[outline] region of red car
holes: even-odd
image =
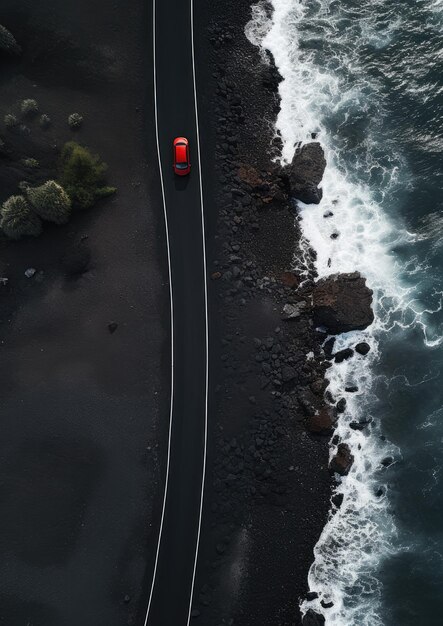
[[[191,168],[189,154],[189,144],[188,140],[184,137],[177,137],[173,143],[173,163],[174,173],[180,176],[184,176],[189,174]]]

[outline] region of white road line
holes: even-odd
[[[204,454],[202,476],[198,530],[194,563],[187,626],[190,622],[197,564],[200,539],[204,493],[206,473],[207,444],[208,424],[208,387],[209,365],[209,343],[208,320],[207,270],[204,207],[202,178],[201,159],[199,126],[197,96],[195,63],[194,38],[194,5],[193,0],[190,0],[191,40],[192,58],[193,80],[194,98],[196,125],[198,161],[199,169],[200,202],[201,212],[204,275],[205,315],[206,362],[205,387],[205,418],[204,441]]]
[[[204,277],[205,327],[206,364],[205,373],[205,414],[204,437],[204,451],[201,488],[198,528],[190,596],[187,624],[189,626],[191,614],[200,539],[206,471],[208,420],[208,388],[209,366],[208,302],[207,283],[207,270],[204,211],[199,127],[197,97],[195,65],[194,38],[193,0],[190,0],[191,40],[193,76],[194,104],[195,108],[198,160],[201,216]],[[168,487],[170,463],[173,408],[174,374],[174,336],[173,297],[170,247],[168,222],[160,147],[158,126],[157,85],[156,62],[156,0],[153,0],[153,65],[154,103],[157,153],[161,185],[166,233],[170,295],[171,335],[171,393],[168,444],[166,476],[161,519],[154,568],[153,576],[144,626],[147,626],[153,595],[156,577],[164,520]]]
[[[170,296],[170,321],[171,343],[171,385],[170,408],[166,474],[165,481],[165,485],[160,526],[153,575],[144,626],[147,626],[152,600],[156,577],[164,520],[168,487],[170,463],[173,408],[174,376],[174,320],[172,279],[169,230],[163,175],[158,128],[157,87],[156,64],[156,0],[153,0],[153,73],[155,124],[157,153],[161,185],[166,235],[168,262],[169,288]]]

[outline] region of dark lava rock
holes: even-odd
[[[330,407],[323,407],[313,415],[309,416],[306,423],[307,429],[309,432],[317,434],[329,434],[332,432],[334,423],[336,422],[336,414],[334,410]]]
[[[334,605],[332,601],[327,602],[323,600],[322,599],[320,603],[323,608],[332,608]]]
[[[119,325],[115,322],[112,322],[108,324],[108,329],[110,333],[111,334],[112,334],[117,330],[118,326]]]
[[[355,351],[360,354],[364,356],[370,351],[370,346],[369,344],[365,342],[360,342],[362,343],[358,343],[355,347]]]
[[[66,275],[73,277],[85,273],[89,268],[91,257],[91,253],[89,248],[83,243],[75,244],[68,248],[62,259],[62,265]]]
[[[302,619],[302,626],[323,626],[325,623],[325,618],[311,609],[309,609]]]
[[[389,456],[390,457],[386,457],[381,461],[381,465],[384,467],[388,467],[394,463],[394,461],[393,457]]]
[[[347,403],[345,398],[342,398],[337,402],[336,407],[338,413],[342,413],[345,411],[346,405]]]
[[[340,493],[339,494],[335,494],[331,497],[331,501],[333,505],[337,508],[340,508],[343,502],[344,496],[344,494]]]
[[[354,393],[358,391],[358,386],[354,385],[349,386],[345,387],[345,391],[349,393]]]
[[[336,363],[340,363],[350,358],[353,354],[353,350],[350,348],[346,348],[334,354],[334,359]]]
[[[312,294],[313,299],[314,319],[316,326],[325,326],[331,334],[336,334],[356,330],[366,329],[374,321],[374,315],[372,309],[372,290],[367,287],[365,279],[357,272],[351,273],[335,274],[319,280],[314,287]]]
[[[351,421],[349,425],[351,429],[355,430],[359,430],[361,431],[370,424],[371,420],[372,419],[366,419],[368,420],[363,420],[358,422],[356,421]]]
[[[335,472],[343,476],[348,474],[354,460],[349,447],[347,443],[340,443],[337,448],[337,452],[331,460],[329,467],[332,472]]]
[[[323,348],[325,355],[327,358],[331,358],[333,349],[335,342],[335,337],[331,337],[324,343]]]
[[[318,594],[319,593],[310,591],[306,595],[306,600],[308,601],[312,601],[318,598]]]
[[[322,197],[322,190],[317,187],[322,179],[326,164],[323,150],[319,142],[313,142],[304,145],[300,148],[296,149],[292,162],[283,169],[283,175],[287,178],[291,195],[302,202],[309,204],[313,203],[318,204]]]

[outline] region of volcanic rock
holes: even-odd
[[[362,343],[358,343],[355,347],[355,351],[360,354],[364,356],[370,351],[370,346],[369,344],[365,342],[360,342]]]
[[[353,350],[350,348],[346,348],[339,351],[334,355],[334,359],[336,363],[340,363],[350,358],[353,354]]]
[[[314,287],[312,295],[315,325],[326,327],[329,333],[334,334],[365,329],[374,321],[374,315],[372,309],[372,290],[367,287],[365,279],[357,272],[352,273],[335,274],[319,280]]]
[[[325,620],[324,616],[317,613],[311,609],[309,609],[302,619],[302,626],[322,626],[325,624]]]
[[[347,443],[340,443],[337,448],[337,452],[331,460],[329,466],[331,471],[339,474],[343,476],[347,475],[353,463],[354,458]]]
[[[281,319],[285,320],[289,320],[298,318],[306,307],[306,303],[302,301],[297,303],[292,304],[288,303],[284,305],[282,314]]]
[[[300,278],[294,273],[290,271],[285,271],[281,276],[281,283],[286,286],[291,288],[295,288],[299,286],[300,282]]]
[[[312,433],[319,434],[329,434],[333,431],[333,426],[336,420],[336,414],[333,408],[325,406],[323,407],[313,415],[309,416],[306,423],[307,430]]]
[[[291,195],[297,199],[307,204],[318,204],[322,197],[322,190],[317,187],[322,179],[326,164],[323,150],[318,142],[313,142],[304,145],[300,148],[296,148],[291,164],[286,166],[283,170],[283,174],[287,179]]]

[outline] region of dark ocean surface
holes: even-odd
[[[443,106],[443,2],[439,0],[376,0],[372,2],[275,0],[254,5],[246,34],[252,42],[272,52],[284,80],[280,86],[281,108],[276,127],[284,142],[282,159],[291,159],[295,142],[308,141],[315,132],[326,153],[328,163],[323,182],[324,197],[320,205],[301,206],[304,234],[317,253],[317,269],[320,276],[340,271],[360,270],[374,291],[375,324],[365,331],[341,336],[337,348],[355,345],[356,341],[366,340],[372,347],[369,357],[356,357],[331,369],[330,389],[337,396],[346,396],[348,404],[336,431],[352,448],[356,463],[337,489],[344,496],[343,505],[329,521],[316,548],[315,561],[309,575],[310,588],[320,594],[319,599],[301,606],[303,611],[310,607],[325,614],[327,625],[354,626],[435,626],[443,624],[443,351],[443,229],[442,190]],[[350,422],[368,420],[372,423],[362,431],[351,429]],[[346,394],[344,389],[351,382],[359,387],[358,394]],[[335,603],[328,610],[320,606],[321,599]],[[334,212],[332,217],[324,218],[326,210]]]

